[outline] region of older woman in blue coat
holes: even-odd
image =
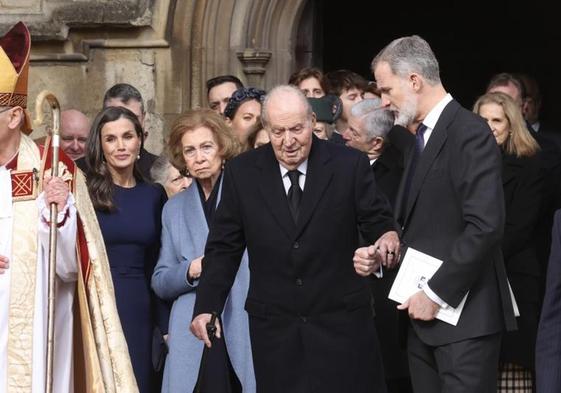
[[[159,296],[173,302],[170,319],[168,340],[169,352],[166,360],[162,393],[192,393],[198,377],[203,345],[190,332],[188,328],[192,317],[198,279],[203,268],[202,261],[209,225],[220,198],[222,169],[224,162],[235,154],[239,148],[223,119],[212,111],[203,109],[190,111],[182,115],[174,122],[168,144],[171,161],[178,169],[188,171],[194,181],[190,187],[171,198],[164,207],[162,218],[162,245],[159,259],[152,278],[152,287]],[[224,342],[217,338],[209,353],[202,381],[205,390],[219,393],[233,391],[229,374],[234,370],[244,392],[256,392],[247,315],[244,307],[249,281],[247,254],[245,254],[222,315]]]

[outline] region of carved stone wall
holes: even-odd
[[[137,87],[145,98],[148,113],[147,129],[150,133],[146,148],[155,153],[160,152],[171,121],[180,113],[189,108],[206,105],[205,81],[214,76],[227,73],[236,75],[249,85],[268,89],[277,84],[286,82],[295,65],[294,51],[298,24],[306,0],[37,0],[0,0],[0,35],[19,20],[26,22],[32,34],[32,55],[29,96],[31,110],[38,91],[49,89],[58,96],[63,108],[78,108],[93,118],[99,110],[104,92],[115,83],[126,82]],[[42,129],[36,129],[33,135],[42,136]]]

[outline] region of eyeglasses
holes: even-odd
[[[0,109],[0,113],[3,113],[12,109],[12,107],[6,107],[8,108]]]

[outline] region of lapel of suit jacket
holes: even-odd
[[[376,161],[371,166],[373,170],[376,180],[381,179],[385,175],[392,172],[392,170],[396,171],[400,164],[403,165],[399,162],[400,156],[392,145],[388,145],[383,151]]]
[[[412,181],[408,198],[405,202],[406,206],[404,222],[404,227],[414,206],[425,178],[433,163],[443,146],[447,138],[447,130],[450,123],[453,119],[460,105],[453,99],[444,109],[439,118],[422,153],[419,158]]]
[[[260,168],[261,172],[259,182],[259,189],[266,204],[274,217],[280,226],[286,233],[289,238],[292,238],[295,231],[296,226],[292,219],[288,204],[288,200],[286,194],[281,176],[279,164],[275,156],[271,145],[269,144],[261,150],[261,154],[256,161],[256,165]]]
[[[330,164],[331,159],[331,155],[327,147],[327,143],[333,143],[321,141],[314,136],[310,153],[308,160],[308,164],[304,189],[299,211],[300,214],[297,225],[296,237],[300,236],[316,209],[322,196],[326,194],[325,190],[329,183],[333,175],[333,170]]]
[[[402,230],[404,227],[405,216],[404,218],[405,211],[405,205],[407,201],[404,201],[405,183],[408,177],[411,170],[413,155],[413,151],[409,150],[408,154],[406,154],[405,170],[402,175],[396,198],[396,205],[394,211],[394,218],[398,223],[402,225]]]
[[[384,176],[383,175],[389,171],[389,168],[385,162],[381,161],[381,156],[380,158],[370,166],[373,171],[376,181],[377,181]]]

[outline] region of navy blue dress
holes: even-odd
[[[107,250],[115,292],[117,307],[130,355],[140,393],[148,393],[153,391],[155,379],[152,363],[152,341],[154,326],[158,325],[163,332],[167,332],[167,321],[160,302],[150,288],[150,280],[159,254],[161,227],[161,215],[163,206],[167,199],[162,187],[139,181],[136,186],[131,188],[123,188],[115,185],[113,197],[116,210],[112,212],[96,212]]]

